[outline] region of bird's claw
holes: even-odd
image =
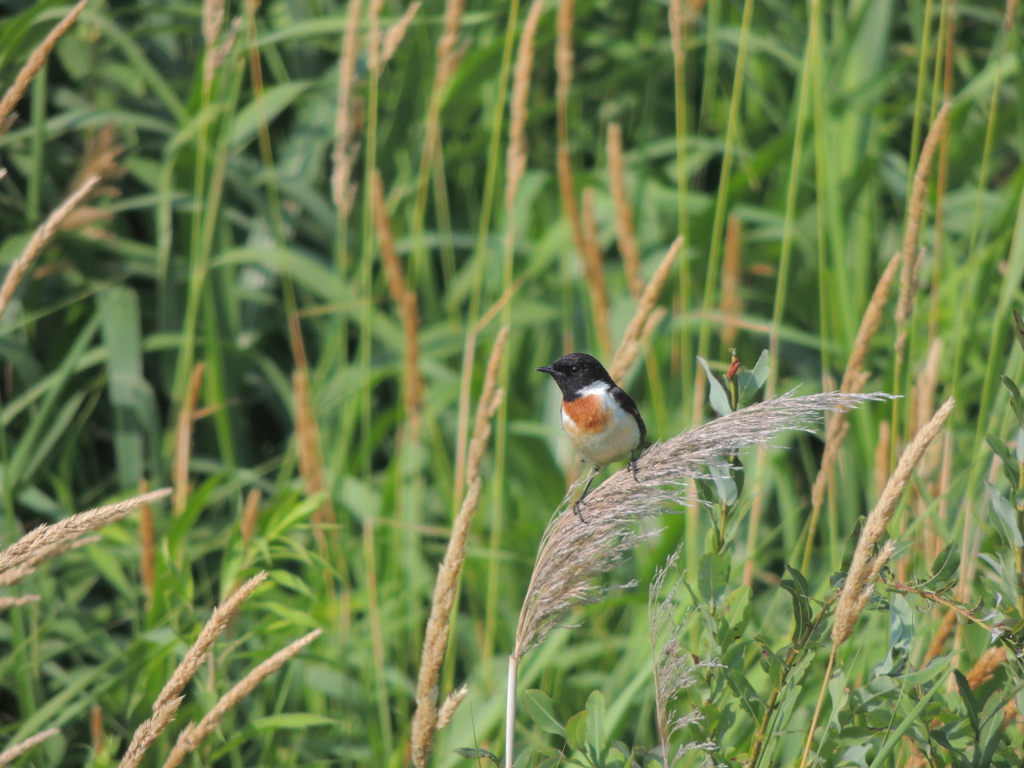
[[[574,513],[579,517],[582,524],[587,522],[582,513],[583,499],[581,498],[574,503],[573,508]]]

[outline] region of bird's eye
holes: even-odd
[[[580,369],[579,365],[573,365],[571,368],[571,372],[573,373],[577,373],[581,370]]]

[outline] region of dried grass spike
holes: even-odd
[[[206,737],[218,728],[227,712],[253,691],[261,682],[279,669],[288,661],[322,634],[322,629],[316,629],[277,652],[255,668],[221,698],[210,711],[197,725],[189,724],[180,734],[164,764],[164,768],[173,768],[181,763],[185,756],[196,749]]]
[[[247,581],[226,600],[215,609],[196,639],[163,688],[153,705],[154,713],[167,706],[169,702],[177,698],[202,664],[217,637],[223,632],[230,620],[237,612],[242,604],[262,582],[268,578],[267,572],[261,571]]]
[[[89,196],[102,178],[97,175],[87,179],[57,208],[49,216],[35,231],[20,255],[10,267],[0,287],[0,316],[2,316],[21,281],[36,258],[53,237],[66,218]]]
[[[9,747],[0,754],[0,766],[8,765],[26,752],[47,739],[60,733],[60,729],[56,728],[50,728],[34,735],[20,742]]]
[[[56,26],[50,31],[39,45],[33,50],[24,66],[19,71],[14,81],[0,100],[0,137],[9,126],[8,118],[31,82],[40,70],[59,39],[66,33],[82,12],[89,0],[80,0]],[[0,312],[2,312],[2,304],[0,304]]]

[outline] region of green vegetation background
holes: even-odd
[[[106,765],[124,744],[212,607],[255,569],[269,569],[272,582],[248,603],[170,731],[199,716],[247,669],[302,633],[321,626],[325,636],[245,700],[194,765],[405,765],[420,649],[435,573],[462,490],[454,486],[460,405],[473,411],[487,355],[503,319],[512,326],[500,383],[508,390],[483,467],[484,491],[470,541],[441,692],[466,682],[471,691],[439,741],[436,765],[458,764],[455,747],[501,749],[506,660],[541,533],[579,468],[556,424],[557,389],[535,369],[571,348],[610,358],[594,325],[595,284],[587,279],[558,192],[554,0],[540,16],[526,125],[528,161],[511,216],[504,202],[510,71],[527,3],[470,2],[460,23],[457,66],[440,97],[439,153],[422,161],[444,4],[428,0],[374,83],[365,13],[355,79],[354,210],[345,218],[332,202],[331,179],[340,50],[348,7],[332,0],[266,0],[253,15],[229,2],[221,42],[239,15],[238,38],[206,85],[200,2],[94,1],[57,47],[0,144],[0,264],[9,265],[106,136],[122,146],[119,174],[90,217],[59,234],[0,321],[0,534],[7,543],[23,529],[172,478],[175,424],[194,362],[205,362],[189,466],[192,490],[182,514],[156,508],[155,589],[141,588],[138,517],[104,530],[102,542],[64,555],[18,587],[43,599],[0,615],[0,735],[9,743],[56,724],[63,736],[24,759],[23,765]],[[906,365],[895,367],[893,300],[870,351],[868,391],[912,392],[933,342],[939,344],[937,402],[955,395],[943,495],[936,461],[889,532],[900,537],[905,574],[926,573],[925,533],[966,550],[972,598],[997,592],[1000,540],[989,518],[987,432],[1013,442],[1012,415],[998,376],[1024,382],[1010,311],[1021,303],[1024,64],[1019,14],[997,2],[722,2],[687,7],[682,112],[678,112],[667,2],[577,1],[572,41],[575,61],[566,117],[576,197],[590,188],[614,348],[636,307],[617,251],[606,142],[611,121],[623,127],[626,185],[646,280],[678,233],[686,235],[685,257],[660,298],[667,312],[622,384],[637,399],[655,439],[666,439],[712,413],[695,400],[698,351],[721,373],[730,360],[723,328],[736,323],[735,350],[748,369],[771,347],[771,392],[836,387],[874,283],[903,240],[912,170],[948,80],[953,107],[931,180],[921,238],[924,251]],[[893,448],[909,437],[916,400],[858,410],[806,561],[809,491],[821,454],[820,439],[795,434],[762,460],[751,454],[731,558],[730,590],[752,575],[743,651],[731,662],[767,694],[758,648],[781,649],[792,634],[792,598],[779,584],[786,563],[802,569],[813,596],[824,597],[857,521],[876,501],[881,421],[894,423]],[[655,569],[683,541],[683,569],[704,551],[708,517],[700,513],[656,520],[665,530],[613,573],[612,583],[640,582],[579,614],[579,628],[557,632],[522,663],[520,689],[541,688],[565,721],[601,690],[613,739],[655,747],[646,587]],[[421,428],[412,437],[402,388],[407,339],[381,263],[368,190],[371,169],[379,170],[405,276],[418,299]],[[10,3],[0,23],[0,79],[5,85],[68,6],[49,1]],[[323,494],[310,496],[298,469],[294,381],[297,319],[310,370],[310,392],[322,446]],[[850,686],[871,678],[893,648],[886,611],[869,613],[840,659]],[[824,671],[825,654],[817,654],[779,736],[778,765],[796,759]],[[913,669],[938,630],[941,613],[918,610],[904,652]],[[735,695],[733,724],[716,735],[746,751],[756,723]],[[739,230],[738,288],[723,287],[723,251],[729,218]],[[967,671],[990,642],[984,631],[964,630],[954,664]],[[681,713],[722,693],[710,672],[681,700]],[[246,496],[263,492],[254,536],[246,544],[239,527]],[[92,753],[88,722],[92,705],[100,705],[108,752]],[[470,404],[460,393],[467,333],[476,333]],[[326,499],[338,518],[319,547],[310,522]],[[521,713],[520,740],[560,745]],[[746,525],[755,486],[763,509],[754,541]],[[387,0],[380,24],[387,30],[406,8]],[[252,57],[258,54],[264,92],[256,97]],[[886,730],[868,728],[860,741],[881,744]],[[165,754],[173,735],[156,744],[150,765]],[[717,761],[742,760],[724,746]],[[503,244],[511,220],[515,247]]]

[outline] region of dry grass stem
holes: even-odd
[[[737,215],[731,213],[728,218],[722,268],[720,310],[723,316],[732,319],[722,327],[722,342],[724,347],[731,348],[735,343],[738,327],[735,321],[739,318],[743,310],[743,302],[740,294],[742,235],[741,221]]]
[[[20,742],[9,747],[0,753],[0,766],[7,765],[35,746],[48,739],[60,733],[60,728],[50,728],[34,735]]]
[[[324,465],[320,432],[310,390],[308,366],[299,363],[292,375],[294,398],[296,440],[299,468],[306,494],[310,496],[320,494],[325,488],[323,476]],[[325,527],[336,525],[337,519],[336,512],[332,499],[327,495],[312,516],[314,534],[322,547],[326,545]]]
[[[887,420],[882,420],[879,425],[874,457],[874,470],[873,474],[876,492],[880,494],[889,479],[889,452],[891,436],[891,423]]]
[[[31,594],[17,597],[0,597],[0,612],[7,610],[11,608],[32,603],[38,602],[42,599],[40,595]]]
[[[224,4],[223,0],[203,0],[202,9],[201,29],[205,45],[209,48],[213,46],[219,37],[223,24],[225,13]]]
[[[647,327],[648,320],[652,317],[662,290],[670,275],[683,245],[683,238],[680,236],[675,239],[645,288],[638,303],[637,309],[625,332],[608,370],[613,379],[618,380],[625,375],[639,354],[642,345],[641,341]]]
[[[221,698],[198,724],[191,723],[182,730],[164,764],[164,768],[173,768],[181,763],[185,756],[196,749],[211,733],[219,727],[226,713],[248,695],[264,680],[279,669],[288,661],[322,634],[322,629],[316,629],[277,652],[255,668]]]
[[[262,491],[258,488],[253,488],[247,495],[240,523],[240,531],[243,542],[243,547],[247,550],[250,544],[255,531],[262,495]]]
[[[525,172],[527,160],[527,148],[525,128],[528,116],[528,103],[533,66],[536,34],[541,14],[544,8],[544,0],[534,0],[527,15],[519,41],[513,77],[511,97],[509,131],[509,143],[507,151],[506,166],[505,206],[511,222],[515,200],[521,180]],[[514,225],[508,224],[509,237],[514,236]]]
[[[907,221],[901,253],[902,270],[900,292],[896,314],[897,337],[894,347],[896,352],[897,366],[904,360],[908,335],[907,325],[912,311],[916,289],[917,268],[915,264],[920,230],[924,211],[924,202],[931,170],[931,163],[948,117],[951,104],[947,101],[936,115],[923,144],[914,177],[908,209]]]
[[[79,0],[63,19],[50,31],[39,45],[33,50],[25,64],[19,71],[12,85],[8,88],[0,102],[0,135],[4,133],[10,124],[8,118],[34,78],[43,66],[60,37],[64,35],[83,11],[89,0]],[[2,313],[2,303],[0,303],[0,313]]]
[[[609,304],[601,250],[597,241],[597,228],[593,208],[593,189],[588,187],[583,191],[582,206],[583,250],[581,254],[583,261],[584,273],[593,310],[595,330],[602,355],[606,355],[610,348],[609,323]]]
[[[398,21],[388,28],[383,37],[381,56],[381,66],[385,65],[391,59],[404,38],[416,14],[422,5],[421,0],[417,0],[410,4]]]
[[[204,70],[204,87],[209,88],[217,74],[225,62],[237,39],[243,24],[242,16],[236,16],[233,20],[227,34],[221,42],[213,47],[208,49],[205,55],[203,66]]]
[[[571,488],[557,514],[545,531],[518,623],[513,658],[518,659],[542,641],[551,630],[562,625],[574,606],[602,601],[607,589],[594,581],[621,560],[634,545],[658,532],[635,532],[636,522],[662,512],[684,509],[687,480],[708,475],[707,466],[724,464],[723,458],[749,446],[764,446],[785,430],[810,430],[824,411],[845,411],[867,401],[885,399],[883,394],[847,394],[834,392],[799,397],[789,394],[759,403],[689,430],[648,449],[639,460],[637,480],[628,468],[618,471],[588,495],[583,511],[587,523],[581,523],[570,502],[576,488]]]
[[[40,547],[34,551],[30,557],[19,565],[0,574],[0,586],[9,586],[17,583],[35,571],[40,563],[54,558],[68,551],[92,544],[101,540],[100,536],[86,536],[78,539],[62,541],[52,545]]]
[[[362,0],[349,0],[348,12],[339,65],[339,80],[332,155],[333,168],[331,178],[332,201],[343,218],[347,218],[351,212],[354,201],[354,190],[351,180],[357,149],[353,141],[355,130],[355,112],[352,101],[358,46],[358,32]]]
[[[90,710],[90,733],[92,749],[94,753],[100,752],[103,748],[105,741],[105,732],[103,724],[103,712],[102,707],[98,704],[94,704]]]
[[[216,607],[196,639],[183,658],[153,704],[154,714],[181,695],[185,687],[205,660],[209,651],[216,639],[224,630],[241,605],[268,576],[265,571],[261,571],[248,580],[220,605]]]
[[[633,213],[628,197],[625,184],[624,157],[622,130],[618,123],[612,122],[608,126],[607,146],[609,183],[614,209],[614,221],[617,243],[623,263],[628,288],[634,299],[638,299],[643,291],[644,285],[640,272],[641,257],[636,235]]]
[[[482,485],[480,466],[491,431],[491,420],[505,394],[497,386],[500,364],[507,341],[509,328],[505,325],[499,333],[491,353],[477,410],[473,433],[467,452],[467,490],[460,509],[455,518],[445,554],[439,567],[430,612],[425,631],[416,691],[416,710],[412,719],[410,746],[413,762],[418,767],[426,766],[433,750],[435,733],[439,726],[440,718],[437,702],[440,672],[447,648],[450,616],[458,589],[459,577],[464,563],[469,532],[479,501]]]
[[[434,152],[438,147],[438,141],[440,133],[440,111],[443,92],[456,68],[458,59],[457,49],[462,18],[465,8],[465,0],[445,0],[444,29],[436,47],[437,68],[435,69],[427,115],[425,122],[425,132],[421,163],[421,171],[429,172],[433,165]]]
[[[556,22],[556,46],[555,50],[557,139],[556,162],[560,196],[564,212],[570,224],[574,244],[578,253],[584,254],[584,236],[577,203],[570,155],[568,129],[568,99],[573,73],[573,60],[572,37],[574,17],[574,0],[561,0],[558,7]]]
[[[32,559],[37,552],[98,529],[111,523],[139,507],[167,497],[172,492],[165,488],[112,504],[73,515],[56,523],[40,525],[0,552],[0,575]]]
[[[131,742],[124,754],[119,764],[119,768],[134,768],[139,765],[145,753],[174,718],[184,697],[178,697],[167,702],[149,718],[142,722],[135,731]]]
[[[900,254],[896,253],[890,260],[878,281],[861,319],[839,390],[854,393],[861,391],[866,384],[868,376],[863,367],[873,338],[879,327],[884,316],[884,311],[900,260]],[[809,546],[822,508],[828,483],[848,428],[845,414],[835,414],[827,423],[824,454],[811,492],[811,505]],[[884,483],[877,486],[881,488]]]
[[[861,532],[844,585],[836,604],[836,618],[832,633],[833,646],[839,647],[852,633],[854,625],[873,590],[873,581],[881,567],[877,565],[879,556],[872,555],[876,546],[881,539],[914,470],[931,441],[938,435],[956,403],[951,397],[917,433],[902,455]]]
[[[385,193],[380,173],[375,168],[371,177],[372,193],[374,197],[373,211],[375,227],[389,292],[398,309],[404,337],[404,364],[402,385],[405,413],[411,439],[415,442],[420,432],[421,417],[422,381],[419,370],[419,345],[418,336],[420,324],[417,296],[407,285],[399,256],[395,247],[392,227],[387,213]]]
[[[205,369],[205,363],[200,361],[195,364],[191,373],[184,400],[179,410],[176,424],[174,462],[172,471],[174,492],[172,507],[175,515],[183,514],[187,506],[189,491],[189,467],[194,420],[194,416]]]
[[[85,180],[59,207],[52,211],[45,221],[36,229],[19,257],[13,262],[0,286],[0,316],[2,316],[18,286],[37,257],[54,236],[61,225],[71,212],[87,198],[101,180],[101,176],[95,175]]]
[[[851,383],[862,370],[868,353],[871,341],[878,329],[884,316],[884,311],[902,254],[897,253],[890,260],[878,281],[862,317],[846,367],[840,389],[842,391],[849,391]]]

